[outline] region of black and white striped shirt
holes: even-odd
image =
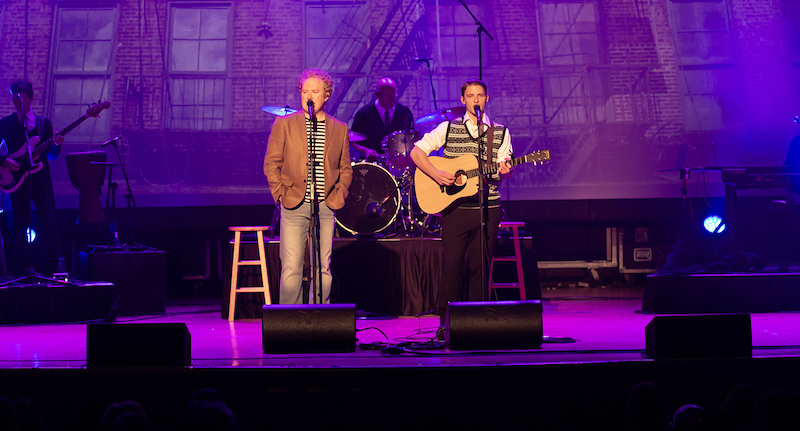
[[[316,188],[317,198],[319,202],[323,202],[325,197],[324,178],[324,163],[325,125],[325,121],[317,121],[316,132],[313,139],[309,139],[308,174],[307,181],[306,194],[304,200],[305,203],[312,203],[311,186],[312,182],[316,183]],[[308,118],[306,118],[306,128],[307,136],[311,137],[313,133],[314,127],[313,122]],[[312,162],[316,170],[316,181],[312,180]],[[311,148],[311,142],[315,144]]]

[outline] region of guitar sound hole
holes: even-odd
[[[466,177],[463,173],[459,172],[458,171],[455,175],[454,185],[458,186],[462,186],[464,185],[466,181]]]

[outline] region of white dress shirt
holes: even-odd
[[[36,126],[35,114],[34,114],[32,109],[30,109],[25,115],[25,122],[24,124],[28,130],[33,130]],[[21,124],[24,120],[18,116],[18,118],[19,119]]]
[[[420,140],[415,143],[415,146],[429,155],[430,153],[438,150],[446,144],[445,140],[447,136],[448,122],[442,122],[432,131],[425,134]],[[509,130],[506,127],[506,130],[503,141],[497,153],[497,160],[502,161],[512,156],[512,150]],[[468,131],[473,137],[479,136],[477,123],[471,120],[466,112],[464,115],[464,122]],[[484,125],[492,124],[486,114],[482,113]]]

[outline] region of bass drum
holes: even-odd
[[[353,171],[353,178],[344,207],[336,211],[336,223],[351,234],[372,234],[380,232],[390,226],[394,221],[397,215],[401,198],[400,191],[394,178],[387,170],[380,166],[372,163],[356,163],[352,165]]]

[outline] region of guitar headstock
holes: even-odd
[[[86,111],[86,115],[89,117],[97,117],[101,111],[110,107],[110,102],[106,100],[107,101],[98,102],[91,105]]]
[[[550,161],[551,157],[549,148],[544,150],[534,152],[525,156],[525,161],[532,163],[541,163],[545,162]]]

